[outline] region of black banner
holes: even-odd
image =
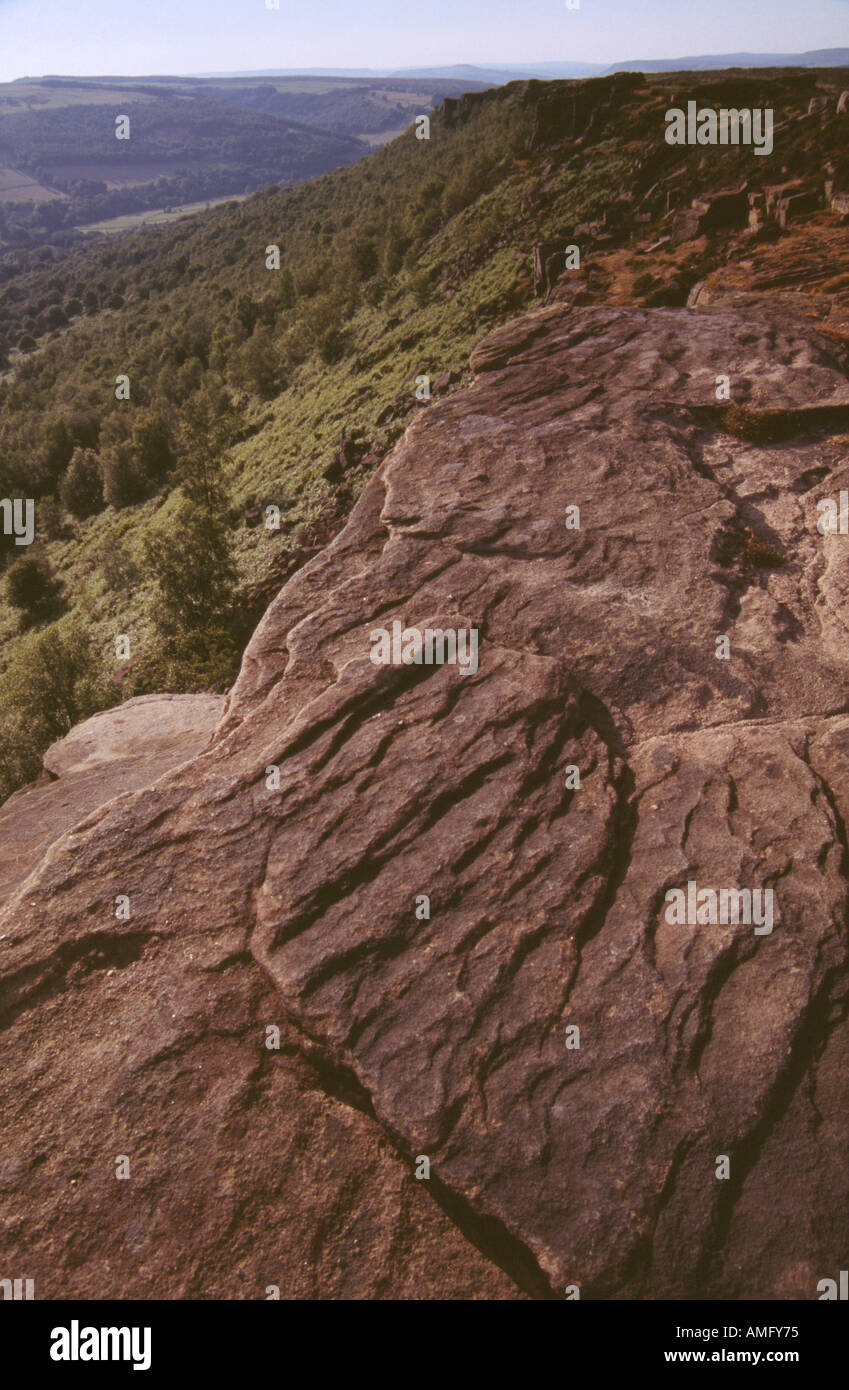
[[[804,1380],[839,1361],[847,1329],[846,1309],[821,1303],[673,1303],[571,1302],[557,1310],[516,1309],[516,1323],[506,1323],[503,1305],[378,1303],[194,1302],[21,1302],[0,1304],[4,1363],[57,1384],[126,1375],[143,1372],[143,1384],[187,1370],[225,1384],[227,1376],[291,1375],[302,1361],[319,1362],[323,1376],[337,1363],[348,1375],[370,1344],[369,1357],[380,1364],[382,1351],[391,1353],[386,1364],[398,1363],[393,1334],[401,1335],[414,1360],[416,1382],[473,1367],[478,1376],[491,1359],[503,1374],[508,1356],[517,1356],[529,1370],[553,1356],[566,1374],[621,1371],[653,1373],[671,1368],[747,1366],[759,1375],[790,1366]],[[489,1323],[494,1309],[499,1322]]]

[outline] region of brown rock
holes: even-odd
[[[44,768],[54,781],[17,792],[0,809],[0,890],[6,898],[50,844],[85,817],[111,798],[149,786],[160,776],[199,753],[211,738],[225,702],[221,695],[154,695],[134,698],[114,708],[92,716],[48,748],[43,757]]]
[[[789,223],[797,218],[817,211],[822,203],[818,193],[813,191],[801,192],[780,200],[778,204],[778,218],[780,227],[786,227]]]
[[[135,930],[132,917],[125,927],[81,924],[76,937],[22,976],[4,974],[0,986],[0,1016],[6,1047],[19,1052],[19,1067],[5,1069],[2,1087],[4,1142],[0,1165],[0,1264],[34,1279],[36,1298],[266,1298],[273,1284],[284,1298],[522,1298],[521,1289],[493,1262],[504,1257],[485,1232],[469,1234],[464,1213],[440,1189],[435,1203],[375,1125],[367,1097],[287,1021],[283,1005],[249,955],[214,946],[214,935],[176,940],[168,930]],[[128,796],[202,749],[221,714],[221,696],[144,696],[89,719],[49,749],[44,762],[60,780],[15,794],[0,811],[0,883],[7,898],[48,845],[110,801],[116,826]],[[269,1024],[280,1028],[279,1051],[265,1047]],[[129,1179],[115,1178],[120,1155],[130,1160]],[[162,889],[163,926],[173,886]],[[541,1281],[516,1270],[534,1292]]]
[[[424,1153],[454,1204],[449,1213],[532,1295],[580,1284],[584,1297],[816,1298],[816,1280],[846,1261],[849,1185],[845,997],[849,774],[847,538],[816,533],[817,502],[849,484],[845,455],[830,437],[849,420],[849,381],[814,330],[760,309],[565,311],[555,304],[495,331],[473,353],[474,384],[420,412],[361,497],[344,531],[280,591],[255,634],[211,746],[149,787],[109,803],[51,847],[4,910],[2,1000],[10,1026],[4,1108],[23,1167],[12,1172],[2,1254],[58,1292],[128,1285],[172,1297],[202,1289],[231,1297],[241,1267],[246,1288],[410,1296],[454,1283],[481,1298],[502,1278],[454,1234],[455,1273],[433,1272],[426,1214],[389,1239],[407,1181],[382,1176]],[[774,930],[757,936],[751,924],[670,925],[664,895],[693,879],[701,888],[774,890]],[[479,667],[372,665],[372,632],[403,625],[478,630]],[[291,1058],[263,1050],[264,1027],[280,1019]],[[136,1183],[114,1181],[114,1154],[132,1154]],[[732,380],[734,408],[716,401],[718,374]],[[114,920],[114,894],[130,896],[132,920]],[[731,1179],[716,1180],[717,1155],[730,1157]],[[716,637],[729,638],[731,660],[716,660]]]
[[[746,226],[749,218],[749,198],[747,185],[739,189],[725,190],[712,195],[706,200],[694,205],[700,214],[697,230],[699,235],[708,231]]]
[[[67,778],[105,765],[142,758],[149,767],[160,764],[170,767],[197,754],[211,738],[224,704],[223,696],[199,694],[195,695],[150,695],[133,698],[116,707],[100,712],[73,728],[69,734],[49,747],[43,757],[44,768],[55,777]]]

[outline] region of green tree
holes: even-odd
[[[126,444],[119,444],[108,447],[102,454],[101,461],[103,496],[106,504],[117,509],[132,505],[144,499],[147,492],[147,484],[138,467],[135,455],[131,447]]]
[[[41,451],[39,471],[54,485],[69,464],[75,446],[64,418],[48,422],[43,428],[41,438]]]
[[[277,391],[279,382],[278,375],[277,356],[271,331],[267,326],[258,326],[248,340],[239,348],[234,357],[233,374],[236,381],[247,389],[266,399],[272,397]]]
[[[142,477],[155,484],[161,483],[174,468],[176,461],[172,446],[170,430],[163,416],[157,413],[150,413],[135,423],[132,433],[132,445],[138,469]]]
[[[103,509],[103,487],[98,458],[92,449],[76,448],[60,485],[60,497],[63,504],[75,517],[82,519],[95,514]]]
[[[359,280],[366,281],[375,275],[380,267],[380,263],[378,251],[374,241],[370,238],[360,237],[355,242],[352,249],[352,261],[355,273]]]
[[[110,692],[103,668],[97,659],[88,633],[78,617],[69,615],[47,628],[19,640],[13,665],[0,677],[0,798],[4,798],[21,785],[37,776],[41,766],[41,756],[49,744],[66,733],[73,725],[114,701],[115,691]]]
[[[277,285],[277,300],[280,307],[284,310],[291,310],[295,304],[295,288],[294,281],[291,271],[287,266],[280,269]]]
[[[6,580],[8,600],[13,606],[21,610],[27,623],[33,622],[50,614],[59,601],[61,591],[47,557],[39,548],[15,561],[7,571]]]
[[[221,472],[223,457],[236,432],[238,417],[225,391],[210,385],[188,401],[182,411],[180,463],[178,479],[186,496],[205,512],[211,515],[221,514],[224,509],[224,496],[221,480]]]
[[[186,495],[148,534],[144,546],[145,569],[156,585],[152,613],[157,639],[152,659],[163,666],[166,680],[171,688],[192,689],[229,684],[236,671],[239,652],[231,633],[236,576],[227,527],[222,516]]]

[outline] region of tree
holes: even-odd
[[[69,615],[36,634],[30,634],[19,640],[14,661],[0,679],[0,798],[7,796],[17,787],[38,775],[42,753],[49,743],[66,733],[72,726],[111,702],[104,674],[96,660],[88,633],[78,618]]]
[[[142,477],[156,484],[161,483],[174,468],[176,461],[171,442],[171,436],[167,423],[161,415],[153,413],[136,422],[132,434],[132,445],[138,469]]]
[[[362,281],[368,280],[376,274],[380,266],[380,262],[377,248],[373,240],[369,238],[361,237],[356,240],[352,249],[352,261],[356,275]]]
[[[345,354],[347,346],[347,338],[340,326],[331,326],[322,334],[318,344],[319,354],[321,358],[326,364],[331,365],[339,361]]]
[[[37,549],[20,558],[9,567],[6,578],[8,600],[15,607],[21,609],[27,625],[50,614],[57,605],[61,592],[47,557]]]
[[[248,336],[253,330],[260,312],[259,305],[249,296],[243,293],[239,296],[236,307],[237,317]]]
[[[284,267],[280,270],[277,291],[277,298],[280,308],[287,310],[293,309],[295,302],[295,289],[293,277],[291,271],[288,267]]]
[[[118,509],[137,503],[145,498],[147,490],[146,480],[140,473],[133,450],[128,444],[117,444],[109,447],[102,452],[101,459],[103,497],[107,505]]]
[[[79,447],[75,449],[60,486],[60,497],[63,504],[75,517],[82,519],[95,514],[103,509],[103,485],[97,456],[92,449],[83,449]]]
[[[157,586],[152,612],[157,641],[169,685],[181,689],[228,684],[234,676],[239,652],[230,630],[237,575],[231,552],[229,535],[223,517],[186,496],[171,511],[169,517],[151,529],[144,543],[144,567]]]
[[[278,376],[277,357],[271,332],[267,326],[258,326],[252,335],[238,350],[235,355],[233,368],[234,378],[240,385],[266,399],[272,397],[278,389]]]
[[[41,439],[41,454],[39,462],[38,473],[53,486],[68,466],[74,449],[74,445],[64,417],[47,423],[43,429]]]
[[[188,401],[182,412],[182,437],[180,455],[179,481],[186,496],[209,515],[221,514],[224,509],[224,496],[220,478],[222,459],[236,432],[237,415],[225,391],[207,386]]]
[[[60,305],[54,304],[48,310],[46,316],[46,325],[47,329],[52,330],[57,329],[66,325],[68,321],[67,315]]]

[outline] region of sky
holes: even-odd
[[[614,63],[627,60],[747,51],[795,53],[814,48],[849,46],[849,0],[580,0],[579,9],[568,9],[563,0],[279,0],[279,9],[268,8],[269,0],[0,0],[0,81],[50,73],[79,75],[176,73],[307,67],[406,67],[459,63],[571,61]]]

